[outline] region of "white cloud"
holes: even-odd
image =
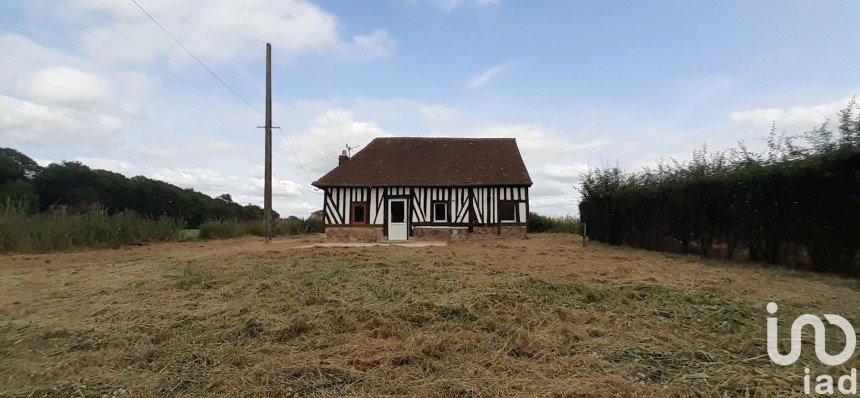
[[[21,79],[21,92],[25,93],[29,98],[43,103],[68,106],[80,110],[89,109],[104,103],[109,98],[109,88],[107,83],[102,79],[92,74],[67,66],[58,66],[40,70],[31,75],[28,79]]]
[[[293,147],[299,155],[304,165],[314,180],[322,176],[336,166],[338,156],[347,143],[351,145],[366,145],[374,138],[387,135],[376,123],[356,121],[352,112],[341,109],[334,109],[317,116],[314,124],[308,132],[299,134],[290,138]],[[298,167],[289,147],[284,143],[281,151],[291,164]]]
[[[148,111],[144,110],[139,103],[134,102],[130,102],[118,101],[116,105],[118,113],[127,118],[136,120],[141,121],[148,121],[150,118]]]
[[[306,201],[280,201],[273,197],[273,207],[280,209],[279,214],[285,218],[290,215],[307,215],[316,210],[321,210],[322,206],[321,198],[319,203],[315,202],[313,204]]]
[[[109,82],[91,71],[93,66],[81,58],[45,47],[25,37],[16,34],[2,33],[0,37],[0,46],[4,53],[4,60],[0,64],[0,137],[12,144],[29,144],[42,146],[93,145],[113,144],[124,124],[119,114],[124,113],[114,107]]]
[[[504,64],[496,65],[471,78],[466,86],[469,88],[476,88],[484,85],[490,82],[497,76],[505,72],[510,69],[511,65],[509,62]]]
[[[245,147],[237,142],[213,140],[206,137],[192,137],[188,139],[176,139],[160,141],[158,146],[139,147],[133,150],[134,154],[144,159],[148,164],[157,166],[174,164],[188,158],[202,159],[207,161],[213,157],[218,157],[219,161],[223,161],[228,157],[242,157],[247,158],[251,152]]]
[[[229,193],[231,189],[239,185],[240,179],[237,175],[229,174],[223,174],[213,170],[204,169],[161,168],[149,174],[151,178],[168,182],[183,187],[192,187],[211,194],[219,193]]]
[[[273,196],[288,197],[297,197],[301,196],[305,187],[297,182],[290,180],[285,180],[281,179],[276,181],[273,185]]]
[[[133,71],[123,71],[116,74],[114,81],[117,87],[122,87],[122,91],[132,94],[135,97],[140,97],[149,96],[157,93],[163,87],[160,78],[156,76]]]
[[[485,6],[496,5],[500,3],[500,0],[429,0],[429,4],[435,7],[444,11],[449,12],[459,7],[464,5]]]
[[[480,128],[470,135],[484,137],[504,137],[517,138],[518,145],[524,156],[532,155],[536,158],[541,157],[545,158],[549,153],[568,153],[576,151],[599,148],[613,143],[607,140],[592,140],[577,142],[551,131],[540,125],[520,124],[501,124]]]
[[[732,112],[729,116],[730,120],[735,123],[740,124],[759,126],[769,125],[777,120],[782,118],[785,112],[781,109],[777,108],[758,108],[749,110]]]
[[[204,62],[231,63],[259,57],[263,44],[270,41],[276,54],[275,61],[291,59],[309,53],[337,52],[342,50],[353,54],[360,50],[365,60],[388,55],[394,50],[393,41],[385,30],[377,30],[365,36],[356,36],[352,42],[344,43],[340,35],[341,26],[335,16],[304,0],[258,0],[213,2],[205,0],[193,0],[178,2],[170,0],[148,0],[141,5],[172,34]],[[84,12],[106,12],[110,17],[108,22],[85,30],[82,41],[85,50],[93,56],[106,57],[120,63],[145,64],[166,58],[171,65],[186,65],[194,62],[132,3],[103,0],[79,0],[70,3],[72,8]]]
[[[547,197],[570,196],[576,194],[576,191],[573,184],[569,183],[564,183],[547,179],[543,179],[534,175],[531,176],[535,183],[529,192],[530,198],[538,199]]]
[[[0,136],[5,142],[29,144],[44,146],[73,145],[103,145],[112,143],[122,128],[122,121],[116,117],[105,113],[79,111],[73,108],[49,106],[39,104],[0,94]]]
[[[805,131],[820,125],[829,119],[835,119],[838,111],[844,108],[850,99],[844,98],[839,100],[812,106],[797,106],[786,108],[759,108],[730,112],[729,119],[736,124],[760,127],[767,127],[775,123],[778,130],[785,130],[793,132]]]
[[[419,108],[420,114],[425,121],[432,126],[450,127],[456,124],[460,120],[459,113],[456,109],[439,105],[421,105]]]
[[[554,164],[544,165],[536,167],[532,170],[532,174],[546,178],[555,181],[572,184],[576,183],[580,180],[579,176],[588,171],[589,167],[585,164],[577,163],[564,165]]]
[[[300,197],[306,188],[302,185],[294,181],[283,179],[275,180],[273,177],[272,192],[273,197]],[[262,193],[264,189],[265,182],[264,178],[253,178],[249,180],[248,184],[244,185],[239,191],[249,195],[258,194],[262,200]]]
[[[579,196],[574,195],[568,196],[551,196],[536,198],[530,196],[529,206],[531,211],[546,215],[561,216],[569,215],[574,216],[578,215]]]
[[[9,95],[21,95],[20,89],[25,86],[24,81],[30,77],[33,71],[59,65],[64,65],[79,68],[88,63],[83,59],[43,46],[24,36],[12,33],[0,33],[0,46],[3,52],[3,60],[0,64],[0,92]]]
[[[390,36],[387,30],[383,29],[377,29],[367,35],[359,36],[355,36],[352,42],[342,44],[339,48],[340,56],[346,59],[360,61],[366,61],[381,58],[387,58],[392,55],[396,47],[396,42],[394,38]]]

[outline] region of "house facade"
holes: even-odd
[[[351,158],[341,154],[338,166],[312,184],[324,191],[324,209],[327,239],[334,241],[373,242],[384,241],[468,239],[482,237],[525,237],[529,209],[528,190],[532,183],[514,138],[427,138],[399,137],[375,139]]]

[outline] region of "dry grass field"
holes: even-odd
[[[220,396],[612,396],[784,396],[801,394],[803,365],[817,362],[808,343],[799,364],[785,368],[772,365],[765,352],[765,304],[776,300],[783,329],[801,312],[842,314],[860,328],[860,284],[858,280],[593,244],[584,249],[573,235],[545,234],[522,240],[463,242],[441,247],[296,248],[319,238],[294,238],[265,245],[257,239],[157,244],[120,249],[44,255],[0,256],[0,396],[25,397]],[[840,369],[812,368],[833,374],[860,365],[858,354]]]

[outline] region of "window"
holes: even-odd
[[[517,221],[516,215],[517,211],[517,202],[512,202],[507,201],[505,202],[499,202],[499,217],[502,222],[513,222]]]
[[[389,202],[390,208],[390,212],[391,222],[396,223],[401,223],[405,222],[405,201],[401,200],[393,200]]]
[[[433,222],[447,222],[447,203],[443,202],[433,202]]]
[[[367,224],[367,202],[352,202],[351,223],[358,224]]]

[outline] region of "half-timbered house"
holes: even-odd
[[[528,211],[528,190],[532,183],[515,140],[511,138],[430,138],[398,137],[394,138],[376,138],[351,158],[342,152],[338,166],[312,184],[324,191],[324,208],[327,238],[337,241],[401,241],[411,239],[461,239],[479,236],[525,236]]]

